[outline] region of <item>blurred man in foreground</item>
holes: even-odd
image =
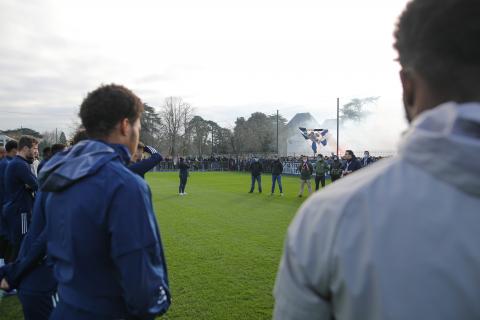
[[[426,319],[431,320],[454,319],[471,320],[480,318],[480,272],[480,232],[480,161],[480,120],[480,4],[479,0],[413,0],[401,15],[395,34],[395,44],[402,69],[400,73],[406,114],[412,125],[404,137],[397,157],[379,162],[338,182],[312,197],[300,210],[289,228],[284,251],[275,286],[275,319],[364,319],[375,320]]]

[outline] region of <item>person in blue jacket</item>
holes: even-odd
[[[4,183],[5,171],[9,161],[10,161],[16,156],[17,152],[18,145],[15,140],[10,140],[5,144],[6,155],[0,162],[0,267],[6,263],[5,260],[8,254],[8,249],[9,247],[7,239],[7,232],[6,227],[4,223],[2,223],[3,217],[2,211],[4,199],[4,194],[5,192],[4,187]]]
[[[80,106],[80,118],[90,140],[81,141],[70,149],[57,155],[46,164],[39,176],[40,191],[45,193],[46,233],[47,253],[54,266],[54,275],[58,285],[59,302],[51,315],[51,320],[66,319],[153,319],[158,315],[166,312],[171,302],[166,264],[161,239],[152,204],[150,188],[142,178],[128,170],[127,165],[138,144],[140,127],[140,117],[144,107],[141,100],[127,88],[113,84],[102,86],[88,94]]]
[[[159,152],[153,147],[144,145],[143,143],[139,142],[136,151],[130,164],[129,169],[143,178],[147,172],[151,170],[163,160],[163,158]],[[143,160],[143,152],[149,153],[150,157]]]
[[[22,239],[27,232],[33,206],[34,194],[38,190],[37,178],[33,173],[30,166],[34,159],[34,154],[38,149],[38,142],[34,137],[28,136],[22,136],[18,142],[18,151],[17,156],[10,161],[7,166],[5,171],[4,184],[5,188],[3,210],[3,218],[2,225],[4,222],[7,232],[7,237],[12,251],[9,258],[10,262],[16,259]]]
[[[46,252],[46,239],[45,216],[44,203],[45,205],[45,193],[40,192],[37,196],[35,202],[32,217],[32,221],[30,229],[22,243],[19,255],[16,261],[7,265],[0,269],[0,288],[9,292],[14,289],[18,289],[18,295],[22,305],[25,320],[48,320],[53,309],[59,301],[58,293],[56,293],[57,283],[53,275],[52,267],[45,258]],[[73,139],[73,145],[88,138],[83,130],[78,130]],[[148,151],[156,151],[153,148]],[[129,170],[133,167],[129,165]]]
[[[42,151],[42,154],[43,158],[40,162],[37,168],[37,170],[39,173],[41,169],[50,158],[51,158],[52,154],[52,150],[50,146],[47,146],[49,147],[45,147]]]
[[[23,240],[17,260],[0,268],[0,289],[8,291],[16,289],[21,303],[25,320],[48,320],[53,309],[58,302],[58,295],[56,294],[57,282],[53,276],[52,265],[45,259],[46,251],[45,204],[45,194],[40,192],[36,197],[33,210],[32,221],[30,228]]]

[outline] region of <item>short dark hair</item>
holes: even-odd
[[[426,79],[432,89],[445,91],[449,94],[453,93],[463,98],[469,98],[473,95],[478,97],[478,85],[480,77],[480,0],[413,0],[407,6],[398,21],[394,35],[395,39],[394,47],[398,52],[398,59],[403,68],[410,68],[416,71]]]
[[[138,119],[143,111],[143,105],[140,99],[130,90],[123,86],[114,84],[103,85],[88,94],[81,104],[79,114],[88,136],[92,138],[102,138],[108,136],[119,122],[127,117],[132,123]]]
[[[18,145],[17,141],[13,140],[9,140],[5,145],[5,149],[8,153],[9,152],[14,149],[18,149]]]
[[[51,152],[52,156],[59,152],[63,151],[66,147],[64,144],[53,144],[51,148]]]
[[[21,136],[18,143],[18,150],[20,150],[24,148],[25,147],[32,148],[32,146],[38,144],[38,140],[35,137],[27,135],[23,135],[25,136]]]
[[[44,155],[46,154],[51,153],[51,147],[45,147],[42,151]]]

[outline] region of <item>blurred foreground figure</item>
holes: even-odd
[[[402,142],[398,156],[390,160],[384,160],[337,182],[320,193],[315,194],[300,210],[289,228],[275,286],[275,319],[345,319],[393,320],[416,319],[430,320],[453,319],[480,319],[480,271],[480,111],[480,0],[413,0],[401,15],[395,34],[395,44],[402,69],[400,73],[406,113],[411,125]]]
[[[54,264],[54,276],[58,283],[59,302],[54,310],[50,319],[152,319],[157,315],[166,312],[170,304],[170,297],[165,260],[159,232],[151,201],[151,193],[145,181],[128,169],[132,154],[136,151],[139,140],[140,120],[143,106],[139,98],[126,88],[118,85],[103,86],[88,94],[80,108],[80,118],[90,140],[81,141],[70,149],[55,156],[46,163],[39,176],[40,194],[38,200],[41,204],[39,210],[46,213],[47,252]]]

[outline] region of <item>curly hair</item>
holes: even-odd
[[[433,89],[447,91],[464,97],[473,94],[478,95],[478,85],[480,77],[480,0],[413,0],[407,6],[398,21],[394,35],[395,39],[394,47],[398,52],[398,59],[403,68],[412,69],[422,75],[429,83]]]
[[[102,138],[108,136],[119,122],[127,117],[132,123],[138,119],[143,111],[143,103],[132,91],[123,86],[114,84],[103,85],[88,94],[81,104],[79,115],[82,121],[82,124],[85,129],[88,136],[92,138]]]

